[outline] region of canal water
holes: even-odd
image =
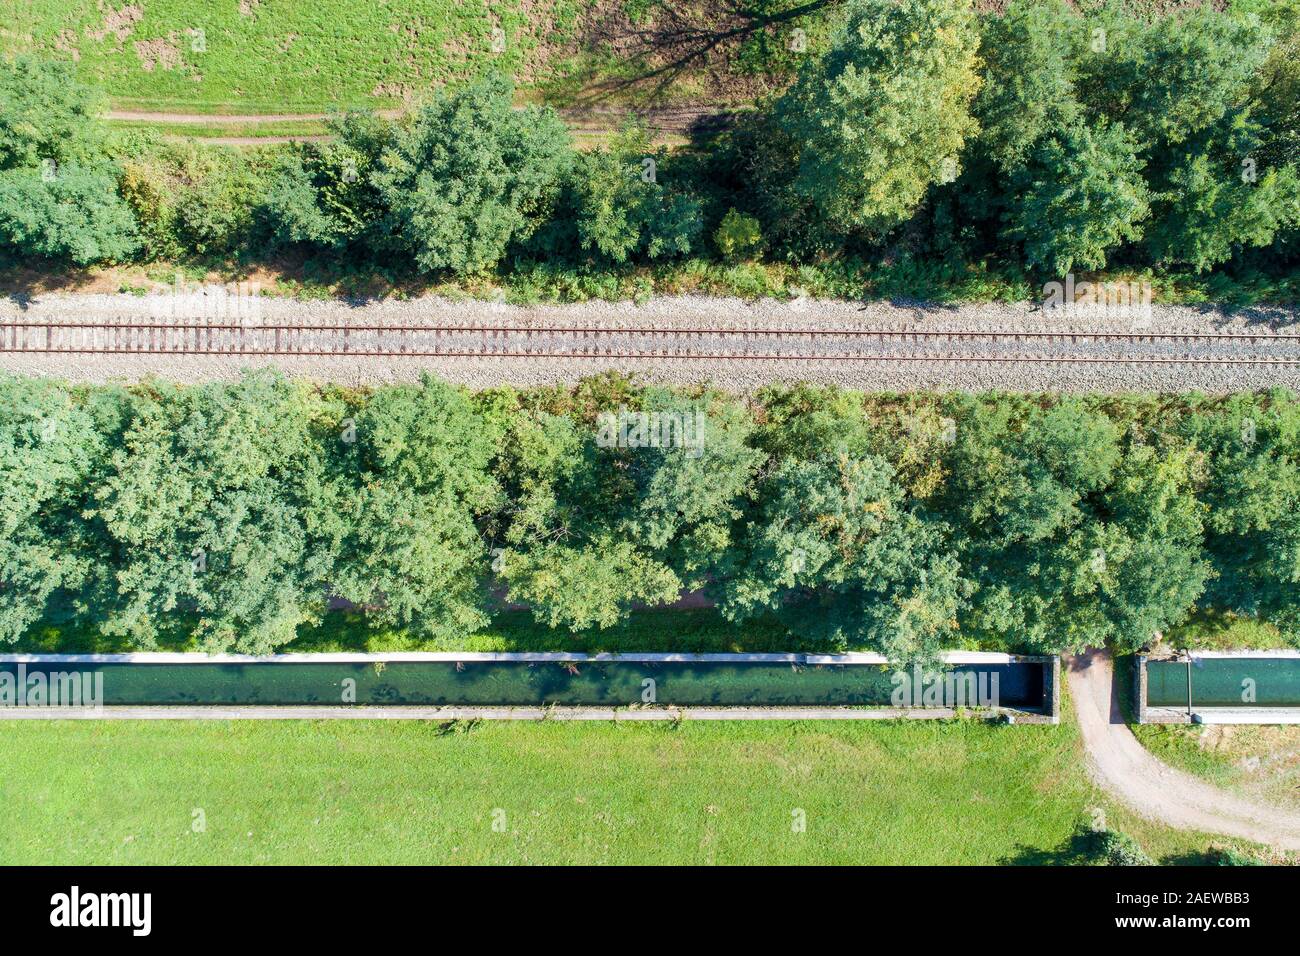
[[[648,703],[685,706],[772,705],[890,705],[895,686],[892,669],[868,664],[811,664],[763,661],[579,661],[472,661],[314,662],[112,663],[48,662],[22,664],[29,682],[37,672],[103,672],[103,705],[322,705],[352,703],[375,705],[584,705],[621,706]],[[1039,709],[1043,704],[1043,664],[1035,662],[954,666],[953,676],[973,675],[987,687],[997,677],[998,706]],[[18,663],[0,663],[0,672],[17,673]],[[921,688],[912,700],[922,704]]]
[[[1266,658],[1262,657],[1194,658],[1191,668],[1192,707],[1300,707],[1300,658]],[[1147,666],[1147,705],[1153,707],[1187,707],[1187,664],[1181,661],[1148,661]]]

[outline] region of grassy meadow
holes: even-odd
[[[1060,726],[997,726],[979,722],[575,724],[552,721],[447,725],[423,722],[275,721],[11,722],[0,739],[0,796],[8,823],[0,832],[0,863],[131,864],[387,863],[672,864],[973,864],[1070,862],[1072,832],[1101,807],[1109,825],[1126,830],[1160,861],[1198,862],[1213,840],[1207,836],[1170,831],[1109,807],[1087,779],[1075,727],[1069,720]]]
[[[0,11],[0,55],[29,52],[71,60],[84,80],[106,88],[116,108],[213,113],[312,112],[338,105],[395,106],[429,88],[495,68],[519,75],[524,81],[541,67],[545,47],[562,43],[572,30],[581,0],[554,0],[545,6],[547,16],[530,18],[520,0],[404,0],[400,3],[358,3],[347,0],[235,0],[219,4],[197,0],[117,0],[98,4],[89,0],[9,0]]]

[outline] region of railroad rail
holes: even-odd
[[[736,327],[614,328],[607,326],[529,326],[498,324],[302,324],[236,320],[202,321],[115,319],[80,321],[0,319],[0,352],[15,353],[270,356],[439,357],[449,358],[664,359],[884,362],[935,361],[1003,363],[1016,362],[1102,364],[1146,363],[1300,366],[1300,333],[1261,331],[1198,332],[1108,331],[929,330],[861,328]],[[1295,348],[1282,355],[1172,355],[1152,351],[1138,355],[1091,354],[1087,355],[949,353],[932,351],[900,354],[862,349],[872,345],[1114,345],[1206,347],[1220,345],[1281,345]],[[736,350],[734,340],[789,340],[795,349],[758,351]],[[701,348],[655,343],[693,339]],[[818,351],[814,346],[834,345],[834,350]]]

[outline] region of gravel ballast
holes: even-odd
[[[644,303],[596,301],[572,305],[514,306],[477,300],[456,302],[433,298],[353,304],[335,301],[307,302],[273,298],[229,300],[213,289],[206,297],[46,294],[34,299],[0,299],[0,342],[12,343],[11,323],[173,322],[277,326],[485,327],[508,331],[424,332],[412,348],[443,351],[584,352],[583,357],[530,356],[365,355],[366,336],[349,333],[350,355],[297,355],[53,352],[0,352],[0,370],[87,382],[134,381],[151,376],[181,382],[233,379],[244,369],[273,366],[294,377],[358,385],[415,380],[424,370],[472,387],[566,383],[610,369],[632,372],[645,381],[679,385],[708,382],[731,391],[749,392],[775,381],[805,381],[870,390],[1189,391],[1223,392],[1281,385],[1300,390],[1300,339],[1244,342],[1105,342],[1060,340],[916,340],[824,335],[833,330],[960,331],[1192,334],[1247,332],[1283,336],[1300,335],[1300,314],[1295,309],[1257,308],[1236,311],[1155,304],[1147,313],[1092,307],[1069,313],[1028,304],[904,305],[811,300],[749,302],[707,297],[656,298]],[[1190,357],[1243,360],[1291,360],[1294,364],[1196,364],[1168,361]],[[345,332],[324,329],[309,334],[316,349],[340,349]],[[372,334],[371,346],[398,347],[386,331]],[[992,359],[1031,356],[1037,361],[954,361],[960,356]],[[635,359],[601,352],[657,353]],[[1133,359],[1105,364],[1079,361],[1090,358]],[[789,330],[789,335],[755,334],[772,329]],[[700,334],[700,329],[751,334]]]

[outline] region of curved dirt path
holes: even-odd
[[[1113,685],[1111,655],[1096,650],[1066,659],[1070,690],[1094,780],[1135,812],[1166,825],[1241,838],[1287,850],[1300,850],[1300,814],[1236,796],[1156,760],[1137,740],[1124,721],[1119,706],[1119,689]]]

